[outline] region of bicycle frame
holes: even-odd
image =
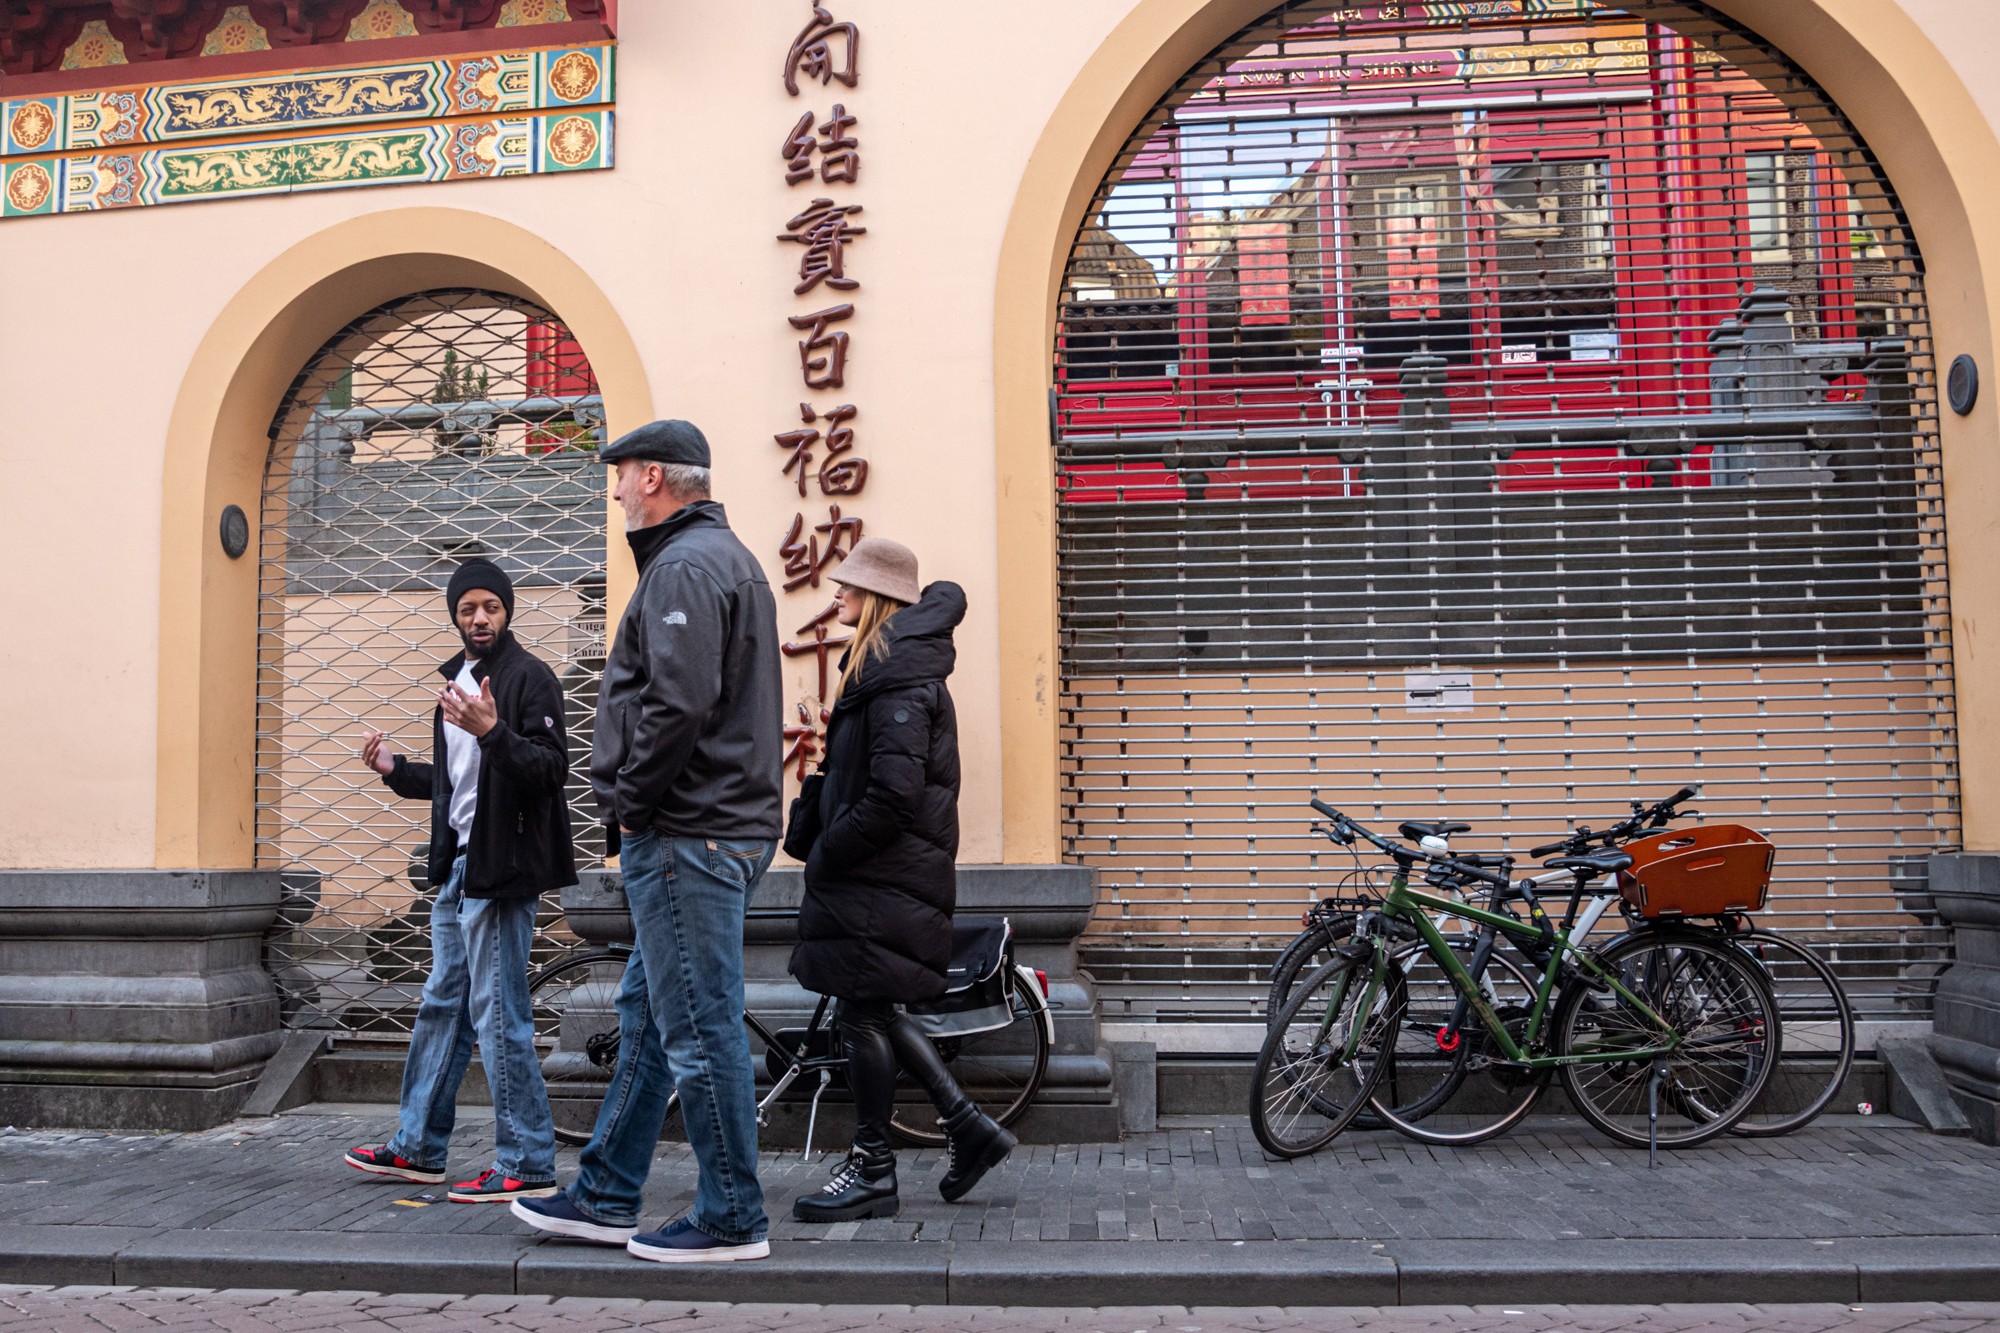
[[[1415,927],[1427,947],[1509,1062],[1531,1069],[1550,1069],[1572,1064],[1613,1063],[1655,1058],[1675,1051],[1682,1040],[1655,1011],[1572,941],[1580,936],[1575,929],[1554,934],[1549,960],[1539,981],[1523,1044],[1516,1041],[1430,917],[1431,912],[1444,911],[1510,936],[1546,941],[1542,926],[1525,924],[1511,915],[1446,899],[1409,887],[1407,873],[1399,866],[1381,910],[1387,916]],[[1565,959],[1605,984],[1662,1030],[1665,1044],[1613,1052],[1537,1056],[1530,1054],[1549,1012],[1555,984]]]
[[[1389,958],[1387,952],[1379,948],[1371,950],[1371,973],[1358,1012],[1365,1016],[1373,1013],[1387,977]],[[1343,972],[1335,986],[1334,992],[1322,1015],[1313,1045],[1317,1047],[1325,1042],[1330,1034],[1336,1017],[1342,1010],[1345,996],[1352,982],[1351,976]],[[1368,1027],[1364,1021],[1356,1024],[1345,1038],[1340,1055],[1341,1063],[1351,1062],[1358,1053]]]
[[[821,1075],[820,1087],[814,1094],[814,1111],[816,1115],[818,1097],[830,1083],[834,1069],[845,1067],[845,1054],[810,1055],[812,1039],[824,1028],[824,1020],[831,1001],[821,996],[795,1050],[789,1051],[787,1067],[757,1105],[758,1124],[763,1127],[769,1126],[768,1110],[802,1074],[816,1072]],[[746,1009],[742,1015],[745,1022],[769,1050],[786,1051],[780,1037]],[[812,1136],[809,1125],[808,1145]]]

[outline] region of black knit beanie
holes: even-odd
[[[463,563],[454,573],[449,582],[446,594],[448,616],[455,621],[459,600],[466,592],[477,589],[496,593],[505,607],[509,622],[513,619],[515,608],[515,597],[512,583],[507,574],[491,561],[483,558],[474,558]]]

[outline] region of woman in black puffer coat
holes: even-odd
[[[785,850],[804,861],[805,893],[790,971],[806,989],[838,998],[837,1017],[858,1119],[853,1150],[823,1190],[794,1200],[795,1220],[828,1222],[895,1215],[899,1206],[889,1128],[898,1066],[926,1089],[947,1133],[950,1159],[940,1191],[948,1202],[961,1197],[1012,1149],[1015,1138],[967,1099],[927,1038],[898,1006],[943,995],[950,961],[960,776],[955,711],[945,682],[956,662],[952,634],[966,612],[964,592],[946,581],[919,590],[916,557],[906,547],[877,537],[859,541],[833,574],[840,623],[853,628],[828,728],[820,779],[795,800]]]

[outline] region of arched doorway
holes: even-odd
[[[256,859],[283,870],[288,893],[285,934],[276,961],[288,1023],[394,1033],[407,1030],[428,964],[427,804],[399,800],[355,760],[361,731],[385,730],[395,749],[428,759],[438,663],[459,649],[440,594],[457,563],[477,555],[496,560],[515,582],[515,635],[559,674],[569,699],[570,792],[580,853],[601,852],[584,773],[605,632],[605,490],[595,451],[605,437],[603,401],[587,356],[558,316],[528,299],[479,288],[430,290],[383,304],[348,323],[306,363],[275,415],[262,495],[258,607]],[[551,903],[546,930],[561,929]]]
[[[1784,848],[1774,914],[1838,949],[1866,1019],[1922,1019],[1935,927],[1898,883],[1914,860],[1957,843],[1956,763],[1932,349],[1918,247],[1875,161],[1824,93],[1765,45],[1690,5],[1498,0],[1491,4],[1283,5],[1201,61],[1131,135],[1088,210],[1065,272],[1055,350],[1065,852],[1103,871],[1092,958],[1112,1021],[1253,1020],[1262,964],[1311,898],[1336,891],[1344,866],[1304,834],[1308,793],[1389,822],[1448,811],[1478,824],[1475,846],[1520,852],[1569,822],[1615,818],[1626,800],[1700,782],[1705,812],[1758,824]]]

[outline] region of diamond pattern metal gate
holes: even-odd
[[[1066,276],[1055,357],[1067,852],[1102,871],[1103,894],[1086,946],[1112,1023],[1144,1023],[1163,1049],[1226,1050],[1254,1040],[1267,963],[1311,900],[1335,890],[1349,861],[1307,833],[1310,794],[1383,823],[1448,814],[1477,825],[1463,847],[1521,853],[1574,822],[1600,823],[1691,781],[1705,816],[1753,823],[1781,847],[1773,921],[1808,934],[1835,959],[1868,1026],[1925,1020],[1942,937],[1922,891],[1922,860],[1959,837],[1934,362],[1917,243],[1873,158],[1825,95],[1777,54],[1691,3],[1414,2],[1392,5],[1288,3],[1201,62],[1130,137],[1077,236]]]
[[[335,335],[301,373],[275,418],[263,496],[259,621],[256,842],[259,864],[282,868],[287,900],[272,952],[288,1024],[390,1034],[407,1033],[429,964],[428,804],[397,799],[357,757],[364,730],[384,730],[394,750],[429,759],[438,665],[461,647],[443,606],[443,589],[455,565],[477,554],[497,560],[517,587],[514,634],[556,671],[566,690],[572,767],[569,794],[580,858],[603,851],[585,781],[590,721],[604,655],[606,485],[595,451],[604,438],[602,402],[587,359],[558,318],[532,304],[489,291],[427,291],[368,312]],[[545,901],[538,951],[566,940],[554,901]]]

